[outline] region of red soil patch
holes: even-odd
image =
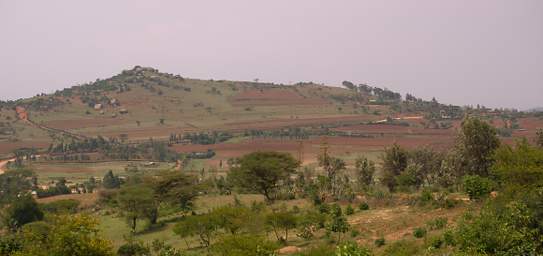
[[[230,98],[229,100],[232,105],[237,106],[262,106],[269,105],[267,106],[286,105],[317,105],[330,104],[327,100],[320,98],[306,98],[303,96],[290,90],[278,88],[274,88],[270,89],[261,89],[263,90],[253,89],[245,90],[237,95]]]
[[[128,122],[122,119],[110,118],[94,118],[92,119],[84,119],[62,120],[57,120],[44,122],[45,126],[58,129],[74,129],[92,127],[102,127],[112,125],[117,125],[122,124]]]
[[[47,148],[50,144],[50,142],[44,141],[26,141],[22,142],[0,142],[0,154],[5,154],[10,153],[17,149],[22,148],[33,148],[31,147],[38,148]]]

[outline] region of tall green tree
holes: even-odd
[[[119,204],[120,209],[122,210],[133,233],[135,233],[138,219],[148,218],[152,222],[156,222],[157,210],[157,203],[155,200],[154,191],[150,188],[145,186],[136,186],[124,187],[119,191],[117,200]]]
[[[0,206],[8,203],[16,199],[19,195],[28,191],[34,187],[33,178],[35,178],[35,174],[32,170],[24,168],[19,168],[21,169],[10,170],[0,175]]]
[[[543,148],[543,128],[542,130],[541,128],[537,130],[536,135],[536,140],[535,138],[536,145],[542,148]]]
[[[193,176],[178,172],[167,171],[154,176],[148,181],[153,189],[157,201],[171,204],[177,206],[186,211],[192,209],[193,203],[194,200],[202,188],[197,183],[197,179]]]
[[[496,129],[487,123],[475,117],[468,117],[463,120],[460,132],[457,139],[457,146],[458,150],[465,162],[463,168],[465,173],[468,174],[483,176],[488,176],[490,168],[493,163],[493,157],[494,151],[500,146],[500,141],[497,135]]]
[[[296,169],[299,165],[298,161],[293,158],[290,154],[277,152],[254,152],[240,158],[237,165],[233,167],[228,175],[230,180],[239,187],[252,192],[256,192],[264,195],[267,201],[272,203],[276,198],[276,193],[281,185],[285,184],[292,174],[295,173]]]
[[[402,173],[406,169],[408,165],[408,152],[395,143],[392,147],[386,149],[381,157],[383,164],[383,172],[382,183],[388,187],[392,191],[394,190],[397,184],[396,177]]]
[[[344,234],[349,230],[350,226],[339,205],[333,204],[330,210],[330,218],[326,226],[326,229],[331,232],[336,233],[338,237],[336,242],[339,244],[341,242],[341,238],[342,234]]]
[[[120,180],[118,176],[114,175],[112,171],[110,169],[105,175],[102,181],[102,186],[107,189],[112,189],[119,188],[120,186]]]
[[[327,175],[329,188],[330,193],[334,196],[338,195],[337,194],[337,189],[338,183],[337,185],[338,174],[342,171],[346,169],[346,164],[342,159],[335,157],[331,156],[325,152],[318,157],[319,166],[323,168]]]
[[[358,182],[361,186],[366,188],[372,184],[373,182],[374,175],[376,170],[375,164],[373,161],[369,160],[365,157],[358,157],[355,162],[356,173]]]

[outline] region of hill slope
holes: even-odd
[[[389,117],[404,115],[434,116],[439,115],[444,111],[449,115],[459,115],[461,108],[442,105],[434,101],[424,101],[409,95],[407,101],[402,101],[400,94],[384,89],[363,85],[357,86],[349,82],[344,82],[345,88],[325,86],[312,83],[300,83],[293,85],[265,83],[188,79],[177,75],[162,73],[155,69],[136,66],[110,78],[68,88],[50,95],[42,94],[31,98],[0,103],[0,120],[4,121],[4,126],[17,126],[13,134],[6,133],[4,145],[15,142],[33,141],[46,143],[53,137],[56,129],[84,136],[94,136],[99,135],[111,137],[125,136],[134,140],[152,137],[167,137],[171,133],[218,130],[239,131],[255,129],[275,129],[296,126],[319,125],[328,123],[377,121]]]

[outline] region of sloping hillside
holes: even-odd
[[[389,90],[344,82],[342,87],[334,87],[308,83],[299,83],[292,85],[250,82],[222,81],[190,79],[177,75],[162,73],[155,69],[136,66],[110,78],[68,88],[50,95],[42,94],[31,98],[8,102],[1,102],[0,117],[6,126],[19,126],[12,135],[8,130],[2,144],[15,143],[13,147],[27,140],[38,141],[47,144],[56,131],[65,131],[69,135],[119,137],[121,134],[131,140],[165,137],[172,133],[219,130],[228,131],[258,130],[346,122],[366,122],[404,115],[435,116],[444,111],[449,115],[456,115],[460,112],[458,107],[442,105],[434,101],[424,101],[410,95],[404,102],[399,94]]]

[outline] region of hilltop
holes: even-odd
[[[205,80],[185,78],[179,75],[163,73],[153,68],[136,66],[113,77],[67,88],[51,94],[40,94],[34,97],[0,103],[0,118],[2,122],[4,140],[7,144],[17,142],[17,146],[26,146],[25,141],[33,141],[33,146],[42,147],[51,141],[51,135],[56,129],[84,136],[126,137],[130,140],[141,140],[151,138],[164,138],[175,132],[239,131],[271,129],[350,122],[358,123],[375,121],[398,116],[415,115],[437,118],[445,117],[454,118],[463,115],[460,107],[439,104],[435,101],[424,101],[408,94],[405,99],[398,93],[389,90],[362,84],[356,85],[347,81],[343,82],[343,87],[326,86],[309,82],[302,82],[290,85],[241,81]]]

